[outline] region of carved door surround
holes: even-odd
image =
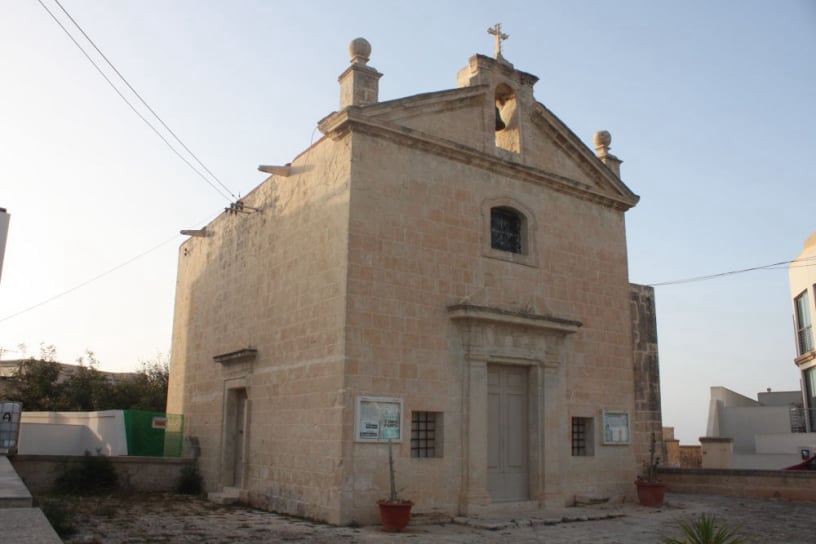
[[[572,356],[570,336],[582,326],[579,321],[547,315],[465,304],[448,306],[449,317],[455,325],[458,349],[453,356],[461,366],[462,386],[462,491],[459,509],[465,514],[482,512],[490,509],[492,503],[488,488],[488,364],[524,366],[528,369],[528,421],[529,507],[560,507],[564,505],[561,489],[559,466],[564,444],[557,441],[567,436],[565,411],[566,399],[565,368]]]

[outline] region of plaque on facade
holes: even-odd
[[[624,445],[630,443],[630,435],[629,416],[628,412],[622,411],[617,411],[605,410],[603,414],[603,443],[607,445]]]
[[[386,442],[390,440],[394,442],[401,442],[402,410],[402,399],[382,397],[362,397],[357,397],[356,410],[355,440],[366,442]]]

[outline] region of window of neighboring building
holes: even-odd
[[[594,422],[593,418],[577,417],[572,417],[571,441],[572,447],[572,456],[594,456]]]
[[[814,350],[814,348],[808,291],[806,290],[795,299],[795,325],[797,329],[797,336],[798,342],[799,356]]]
[[[418,458],[425,458],[442,457],[441,433],[442,427],[442,412],[432,412],[416,411],[412,412],[411,427],[411,457]]]
[[[804,371],[804,377],[806,397],[806,407],[807,415],[810,425],[809,431],[813,433],[816,428],[816,367],[812,367]]]
[[[491,209],[491,248],[518,254],[522,253],[523,231],[524,222],[523,217],[520,213],[513,209],[508,207],[496,207]]]

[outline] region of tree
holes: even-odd
[[[94,411],[116,409],[129,409],[158,412],[165,412],[169,375],[169,358],[160,353],[153,359],[141,362],[141,369],[134,375],[117,380],[97,369],[99,363],[92,351],[86,351],[86,355],[78,359],[79,366],[71,368],[71,373],[66,377],[56,359],[56,349],[52,346],[41,346],[41,354],[39,359],[32,358],[21,362],[11,382],[12,387],[8,394],[9,400],[22,402],[25,411]]]
[[[86,350],[87,362],[83,356],[77,360],[78,366],[62,385],[60,404],[60,410],[71,411],[91,411],[102,410],[111,408],[113,396],[112,385],[107,376],[96,369],[98,362],[92,351]]]
[[[154,359],[142,362],[140,371],[132,378],[114,384],[114,396],[119,407],[126,406],[131,409],[148,411],[161,412],[165,411],[169,377],[169,361],[166,355],[158,354]]]
[[[24,409],[28,411],[47,411],[60,409],[60,401],[62,390],[62,386],[58,381],[60,374],[60,364],[54,361],[33,359],[33,358],[20,363],[12,380],[12,385],[16,392],[11,394],[11,400],[22,402]]]

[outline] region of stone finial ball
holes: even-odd
[[[603,130],[595,133],[593,137],[593,142],[596,147],[606,147],[610,146],[611,142],[611,135],[607,130]]]
[[[367,63],[369,59],[371,51],[371,45],[365,38],[359,37],[351,41],[349,45],[349,54],[353,63],[361,62],[363,64]]]

